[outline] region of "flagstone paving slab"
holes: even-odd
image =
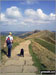
[[[1,72],[4,73],[21,73],[23,69],[22,67],[24,66],[7,66],[2,68],[1,67]]]
[[[27,72],[32,73],[33,73],[37,71],[36,67],[32,66],[24,66],[24,70],[22,71],[25,73],[29,73]]]
[[[30,66],[34,64],[32,60],[30,61],[31,60],[26,60],[26,65],[29,65]]]
[[[8,60],[5,64],[5,66],[13,65],[20,66],[20,65],[23,66],[24,65],[24,61],[22,60],[16,60],[18,61],[14,60]]]
[[[19,60],[32,60],[32,57],[20,57]]]
[[[0,74],[3,75],[37,75],[34,73],[3,73],[5,74]]]

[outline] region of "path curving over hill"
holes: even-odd
[[[37,69],[34,65],[33,67],[33,63],[35,62],[32,61],[32,57],[29,52],[29,44],[32,42],[29,40],[27,40],[21,43],[16,47],[14,48],[16,49],[12,50],[12,54],[11,58],[7,58],[5,55],[6,60],[5,64],[2,66],[0,70],[1,74],[2,75],[36,75]],[[21,49],[23,48],[24,50],[24,57],[17,56],[17,54],[19,54]]]

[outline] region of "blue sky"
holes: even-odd
[[[25,9],[30,8],[35,9],[35,10],[39,8],[40,8],[47,14],[52,13],[50,12],[55,13],[55,1],[36,1],[36,3],[30,4],[24,3],[26,4],[22,4],[23,2],[24,1],[19,2],[21,1],[3,1],[1,2],[2,12],[5,12],[6,9],[12,6],[16,6],[22,9],[22,13]]]
[[[16,1],[1,1],[1,19],[2,21],[0,23],[0,30],[3,31],[31,31],[36,29],[41,30],[49,30],[54,31],[55,29],[55,1],[39,1],[35,0],[37,1],[35,2],[31,0],[32,1],[28,0],[30,1],[26,0],[28,1],[23,1],[25,2],[21,1],[22,2]]]

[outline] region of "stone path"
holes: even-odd
[[[12,54],[11,58],[5,57],[6,58],[6,62],[5,63],[0,69],[1,73],[0,74],[3,75],[36,75],[37,68],[34,66],[33,65],[34,62],[32,61],[32,57],[29,52],[29,45],[31,42],[32,41],[29,40],[25,41],[19,44],[21,45],[17,46],[13,51],[12,49]],[[17,56],[18,53],[19,55],[20,51],[21,48],[25,49],[24,50],[24,57]]]

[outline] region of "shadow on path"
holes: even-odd
[[[17,56],[22,56],[19,54],[17,54]]]
[[[4,53],[8,58],[7,52],[3,49],[1,49],[1,53]]]
[[[24,55],[18,54],[17,55],[17,56],[24,57]]]

